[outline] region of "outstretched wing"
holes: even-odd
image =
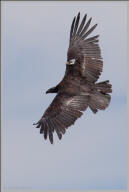
[[[80,14],[79,12],[77,16],[78,17],[74,17],[71,27],[70,36],[70,42],[67,55],[67,63],[74,59],[75,60],[74,69],[79,71],[81,75],[87,79],[87,81],[92,82],[96,82],[99,77],[102,71],[103,63],[102,59],[101,54],[100,48],[98,44],[98,39],[99,35],[88,38],[87,38],[96,27],[98,25],[96,24],[89,29],[89,28],[92,18],[90,18],[86,23],[87,15],[85,15],[80,24],[79,26]]]
[[[40,129],[40,133],[44,134],[44,137],[46,140],[48,135],[51,143],[53,143],[53,133],[55,130],[57,134],[59,139],[61,139],[63,134],[65,133],[67,128],[70,126],[83,114],[82,111],[86,110],[88,106],[88,102],[89,98],[88,95],[83,95],[69,96],[65,94],[58,94],[54,99],[53,101],[40,120],[36,123],[38,129],[39,127]]]

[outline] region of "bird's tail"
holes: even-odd
[[[91,95],[90,99],[89,106],[93,113],[95,113],[99,110],[97,109],[102,110],[103,110],[108,107],[109,103],[110,103],[111,97],[108,93],[111,93],[112,91],[112,85],[108,83],[110,82],[108,81],[103,81],[105,82],[96,83],[94,87],[94,89]]]

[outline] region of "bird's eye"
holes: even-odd
[[[70,64],[71,65],[75,64],[75,59],[71,59],[69,62]]]

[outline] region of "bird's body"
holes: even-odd
[[[50,88],[46,93],[57,93],[57,94],[52,102],[41,118],[37,123],[37,128],[40,128],[40,133],[43,133],[46,140],[49,135],[50,142],[53,143],[53,133],[55,130],[60,140],[61,139],[67,128],[73,124],[76,120],[78,118],[83,114],[82,111],[85,111],[89,107],[95,114],[99,110],[103,110],[109,105],[111,96],[107,93],[112,93],[111,84],[107,81],[96,83],[102,71],[103,63],[100,50],[98,43],[98,35],[93,37],[87,38],[88,35],[94,30],[97,25],[95,25],[88,30],[91,20],[91,19],[85,24],[87,15],[85,15],[79,27],[79,23],[80,17],[80,12],[77,17],[73,20],[70,33],[70,42],[68,50],[67,57],[66,69],[64,77],[60,83],[54,87]]]

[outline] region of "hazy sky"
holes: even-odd
[[[3,112],[2,132],[3,148],[3,187],[10,189],[14,188],[19,189],[25,188],[30,189],[87,189],[126,189],[126,147],[127,141],[126,137],[127,125],[126,102],[126,83],[127,79],[126,68],[127,57],[126,48],[126,42],[127,38],[126,29],[126,2],[27,2],[2,2],[2,41],[3,49],[2,78],[3,82],[2,86],[3,94],[2,106]],[[67,131],[60,142],[55,133],[54,138],[55,142],[53,146],[47,141],[44,140],[42,135],[39,134],[39,130],[32,125],[35,121],[39,120],[42,114],[51,102],[55,95],[46,95],[45,91],[49,88],[56,85],[62,78],[64,74],[70,27],[73,17],[80,11],[82,18],[86,12],[89,18],[93,17],[92,24],[98,23],[98,26],[92,35],[100,34],[100,45],[104,62],[103,72],[99,81],[107,80],[109,79],[113,87],[112,99],[109,108],[104,111],[100,111],[95,115],[88,109],[80,119],[72,126]]]

